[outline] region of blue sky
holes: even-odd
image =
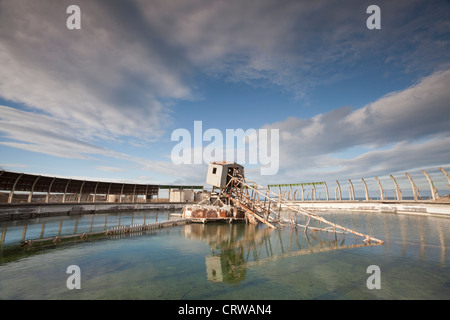
[[[174,165],[170,153],[177,143],[171,140],[172,131],[182,127],[193,133],[194,121],[202,121],[203,130],[254,129],[279,130],[279,169],[276,175],[260,175],[260,164],[245,164],[248,175],[262,183],[295,183],[327,179],[371,177],[401,171],[448,165],[450,161],[450,5],[448,1],[315,1],[259,0],[222,1],[212,0],[54,1],[6,0],[0,3],[0,167],[6,170],[54,176],[147,183],[204,184],[207,163]],[[73,3],[81,8],[81,30],[68,30],[66,8]],[[368,30],[366,8],[374,3],[381,8],[381,29]]]

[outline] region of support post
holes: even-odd
[[[377,176],[376,178],[375,176],[375,178],[378,183],[380,191],[380,196],[382,201],[386,200],[384,198],[384,193],[381,182],[380,181]]]
[[[135,199],[136,186],[138,185],[135,184],[133,192],[133,198],[132,202],[135,203],[136,202]]]
[[[327,185],[325,181],[322,183],[324,184],[326,193],[325,192],[326,197],[326,201],[329,201],[329,197]]]
[[[27,202],[30,203],[31,203],[33,193],[34,189],[35,186],[37,182],[41,176],[40,175],[38,176],[37,177],[33,183],[33,184],[30,191]]]
[[[311,198],[312,202],[313,200],[316,201],[316,190],[314,182],[312,185],[313,185],[312,193]]]
[[[81,185],[78,198],[78,203],[79,203],[81,202],[82,192],[83,187],[86,181],[85,179]]]
[[[351,194],[352,198],[351,200],[355,201],[355,193],[353,185],[350,179],[348,179],[348,180],[350,184]]]
[[[416,200],[420,199],[420,195],[419,190],[414,182],[412,178],[409,174],[410,173],[405,172],[405,174],[409,180],[412,188],[414,199],[414,201],[418,201]]]
[[[339,180],[336,180],[337,186],[338,187],[339,201],[343,200],[342,199],[342,195],[340,185],[338,181]]]
[[[51,188],[53,184],[56,179],[56,176],[51,182],[48,189],[45,201],[45,203],[48,203],[49,202],[49,198],[51,190]]]
[[[16,185],[19,180],[23,175],[23,173],[19,175],[16,179],[13,185],[8,198],[8,203],[12,203],[12,201]]]
[[[450,189],[450,177],[448,173],[443,169],[445,168],[440,167],[439,170],[446,176],[448,183],[447,187],[448,186]]]
[[[434,185],[432,180],[431,178],[425,170],[422,170],[422,172],[426,177],[429,183],[431,194],[433,201],[436,201],[439,196],[438,197],[438,192]]]
[[[119,203],[122,203],[122,198],[124,186],[126,184],[122,184],[121,192],[120,196]]]
[[[369,201],[369,197],[367,184],[366,183],[364,179],[362,177],[361,179],[364,185],[365,197],[366,201]]]
[[[391,173],[390,177],[393,181],[395,186],[396,191],[396,195],[397,201],[401,201],[402,199],[402,197],[401,190],[398,184],[392,174]]]
[[[65,187],[65,189],[64,194],[62,199],[62,203],[65,203],[66,193],[67,193],[68,185],[70,184],[71,180],[72,179],[69,179]]]
[[[97,188],[99,183],[100,182],[97,182],[94,190],[93,201],[94,204],[96,200],[96,198]]]
[[[112,182],[111,182],[108,188],[107,194],[106,197],[106,202],[109,202],[110,189],[111,189]]]

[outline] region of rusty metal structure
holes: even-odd
[[[188,205],[183,208],[183,216],[190,219],[194,222],[200,222],[204,223],[208,221],[226,221],[230,222],[235,221],[242,221],[247,220],[245,210],[233,204],[222,192],[229,182],[234,173],[244,174],[244,167],[236,163],[220,162],[214,162],[209,165],[206,181],[209,184],[213,185],[213,190],[209,196],[205,198],[197,204]],[[215,192],[215,188],[219,188],[219,192]]]
[[[210,163],[208,170],[207,182],[213,182],[213,188],[219,187],[220,192],[214,193],[202,202],[194,206],[186,206],[183,210],[183,216],[191,218],[195,221],[205,222],[211,219],[216,220],[221,219],[238,220],[244,220],[252,224],[263,223],[272,228],[290,227],[295,228],[301,227],[305,229],[305,233],[329,232],[338,233],[349,233],[363,238],[364,243],[384,244],[383,241],[373,237],[345,227],[330,221],[305,209],[298,203],[293,202],[245,177],[243,167],[235,163],[219,162]],[[299,217],[304,218],[305,224],[298,223]],[[217,179],[213,175],[221,174]],[[223,168],[218,171],[218,166]]]

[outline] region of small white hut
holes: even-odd
[[[236,163],[232,162],[221,161],[219,162],[213,162],[209,164],[207,175],[206,183],[218,188],[225,188],[231,177],[227,174],[233,174],[233,170],[236,169],[238,170],[239,174],[244,175],[244,167]]]

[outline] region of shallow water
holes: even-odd
[[[0,299],[251,299],[448,299],[450,295],[450,272],[447,239],[450,235],[450,219],[389,214],[361,213],[331,213],[322,215],[332,221],[384,240],[384,245],[364,246],[360,237],[331,233],[305,234],[303,229],[288,228],[273,230],[264,225],[254,226],[241,223],[231,224],[192,224],[167,228],[131,236],[99,239],[43,247],[22,248],[18,245],[23,235],[23,225],[27,224],[25,239],[65,234],[102,230],[114,226],[168,220],[171,212],[136,212],[131,214],[89,215],[73,218],[65,218],[62,223],[56,218],[25,221],[0,225],[0,229],[7,226],[0,257]],[[66,272],[68,265],[79,265],[81,289],[68,290],[66,283],[69,276]],[[379,266],[381,289],[369,289],[366,282],[371,275],[367,270],[370,265]]]

